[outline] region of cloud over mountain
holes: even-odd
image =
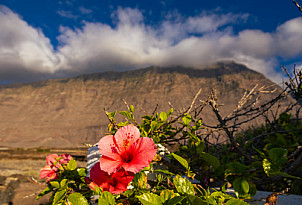
[[[302,45],[302,18],[296,18],[279,25],[274,32],[270,33],[259,30],[243,30],[237,33],[233,32],[233,27],[237,24],[243,23],[249,18],[249,14],[216,14],[212,12],[202,12],[201,14],[185,18],[176,12],[168,14],[160,24],[154,25],[147,25],[141,10],[128,8],[120,8],[112,14],[114,27],[100,22],[83,22],[83,26],[79,28],[71,28],[62,26],[59,28],[60,34],[57,38],[59,43],[55,49],[50,41],[43,33],[41,29],[31,26],[18,15],[6,7],[0,5],[0,81],[8,81],[13,82],[38,80],[48,78],[69,76],[87,72],[99,72],[107,70],[120,70],[133,69],[151,65],[174,65],[178,64],[197,67],[223,60],[232,60],[242,63],[276,81],[279,79],[279,75],[274,69],[278,64],[278,58],[294,58],[301,54]]]

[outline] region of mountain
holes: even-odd
[[[171,67],[160,67],[152,66],[148,68],[123,72],[110,72],[80,75],[74,78],[50,80],[32,83],[7,85],[0,87],[0,146],[19,147],[72,147],[88,143],[94,144],[105,134],[108,121],[104,112],[104,107],[109,111],[121,111],[127,109],[123,99],[130,105],[135,105],[137,116],[146,113],[151,114],[158,103],[158,111],[168,111],[170,107],[169,102],[177,109],[186,109],[191,103],[198,90],[202,87],[202,92],[198,99],[206,100],[212,88],[216,88],[218,97],[224,105],[221,109],[221,113],[227,113],[233,110],[246,89],[250,90],[257,84],[266,86],[274,84],[262,75],[249,69],[245,66],[231,62],[224,62],[198,69],[177,66]],[[207,124],[214,122],[214,118],[205,114]],[[272,98],[271,94],[267,94],[260,100],[264,101]]]

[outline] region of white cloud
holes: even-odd
[[[93,13],[93,10],[85,8],[86,7],[81,6],[80,8],[79,6],[79,11],[82,12],[80,13],[85,15]]]
[[[70,11],[62,10],[58,10],[57,13],[59,15],[62,17],[71,19],[75,20],[79,17],[77,16],[71,13],[73,12]]]
[[[33,75],[46,72],[51,73],[55,72],[57,68],[57,64],[59,63],[59,59],[54,52],[53,48],[48,38],[46,38],[40,29],[33,28],[24,21],[17,15],[7,8],[0,5],[0,26],[1,30],[0,39],[0,75],[3,80],[3,76],[9,76],[16,79],[22,78],[24,74],[29,75],[33,72]]]
[[[0,25],[1,29],[0,42],[0,73],[5,74],[6,78],[18,79],[19,75],[13,73],[34,73],[33,78],[58,75],[73,75],[88,72],[101,72],[107,70],[119,70],[140,68],[149,65],[173,65],[180,64],[190,66],[200,66],[213,63],[222,60],[233,60],[242,63],[276,81],[281,77],[272,69],[278,65],[278,58],[293,58],[302,53],[302,29],[302,18],[293,19],[278,26],[274,32],[269,33],[258,30],[243,30],[235,35],[231,26],[243,22],[248,18],[248,14],[217,14],[205,12],[199,15],[186,18],[175,12],[168,15],[158,26],[145,25],[143,15],[138,9],[120,8],[111,15],[115,23],[114,27],[101,23],[95,23],[85,22],[82,28],[73,29],[66,27],[60,27],[59,46],[54,50],[48,38],[44,36],[40,29],[34,28],[29,25],[17,15],[5,7],[0,7]],[[1,76],[1,80],[6,79]]]

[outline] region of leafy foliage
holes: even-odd
[[[250,128],[242,132],[236,132],[238,126],[244,123],[235,123],[240,117],[249,114],[258,117],[270,109],[269,105],[275,103],[282,98],[280,96],[258,109],[247,106],[245,109],[239,110],[238,105],[235,114],[223,118],[219,112],[214,92],[208,100],[193,111],[190,108],[184,112],[178,113],[172,108],[167,112],[154,112],[150,115],[143,115],[140,124],[135,117],[135,109],[131,104],[126,111],[105,112],[109,121],[108,130],[113,136],[120,127],[132,124],[138,128],[142,137],[150,137],[158,146],[158,153],[149,166],[136,173],[134,178],[130,184],[132,188],[120,194],[114,194],[97,187],[91,190],[85,180],[87,172],[86,168],[77,168],[76,160],[71,160],[58,171],[58,178],[49,182],[48,187],[39,194],[37,199],[51,192],[50,200],[51,204],[92,204],[91,196],[98,195],[98,204],[141,204],[145,205],[208,204],[242,205],[247,204],[244,200],[252,198],[260,188],[270,191],[281,191],[287,188],[293,193],[302,195],[301,178],[295,173],[302,170],[301,146],[302,142],[302,124],[300,120],[294,121],[288,109],[279,115],[275,115],[272,121],[267,120],[267,124],[257,127]],[[215,114],[219,123],[216,127],[203,125],[202,118],[198,115],[205,105],[209,105]],[[219,136],[222,131],[228,139],[228,143],[211,143],[207,137],[215,131]],[[235,196],[228,194],[226,188],[231,185],[235,192]],[[125,120],[118,123],[115,119],[118,112]],[[174,153],[169,153],[165,148],[173,148]],[[209,134],[205,134],[210,128],[214,129]],[[209,187],[220,187],[217,191]],[[234,125],[228,125],[231,121]]]

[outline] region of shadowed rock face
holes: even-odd
[[[136,109],[136,117],[146,113],[152,113],[157,104],[159,105],[157,112],[170,110],[169,101],[177,109],[187,108],[200,88],[202,88],[202,92],[198,99],[205,100],[212,89],[216,88],[219,99],[224,105],[221,109],[222,114],[232,111],[246,89],[250,91],[256,84],[269,86],[273,83],[262,75],[236,63],[219,63],[214,65],[200,69],[187,68],[178,66],[165,68],[152,66],[148,68],[123,72],[110,72],[82,75],[74,78],[42,81],[34,83],[8,85],[0,87],[0,145],[14,147],[71,147],[87,143],[93,144],[106,134],[106,129],[108,122],[104,112],[104,108],[110,111],[127,109],[124,103],[123,99],[129,104],[133,104]],[[205,113],[204,122],[210,124],[214,122],[213,116]],[[266,95],[260,100],[265,101],[271,98],[271,95]]]

